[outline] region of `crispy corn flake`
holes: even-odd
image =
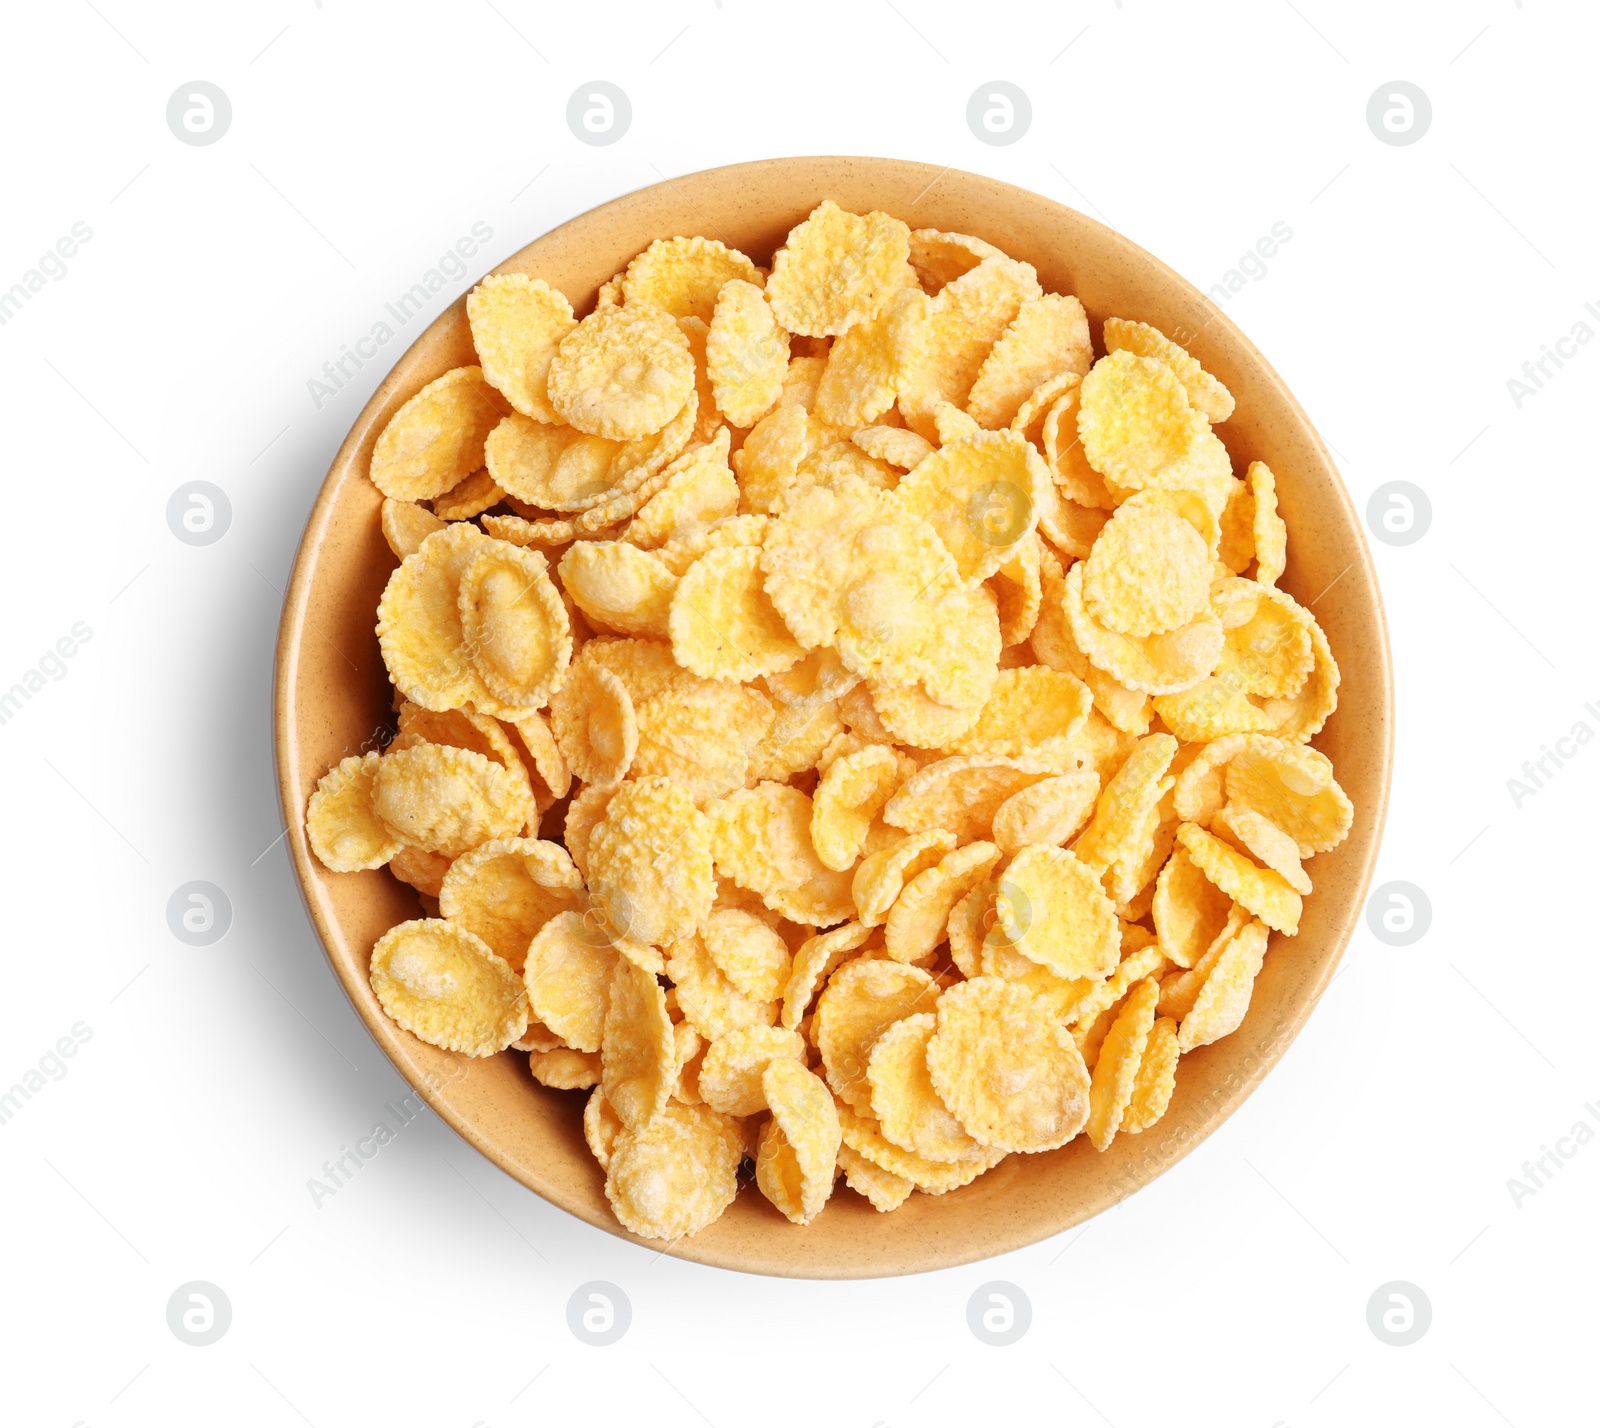
[[[1227,946],[1252,920],[1248,911],[1236,904],[1231,904],[1226,922],[1206,950],[1191,968],[1170,973],[1162,978],[1158,1015],[1181,1020],[1192,1008],[1201,988]]]
[[[1156,711],[1169,729],[1185,743],[1206,743],[1226,737],[1266,729],[1271,725],[1270,716],[1235,683],[1220,673],[1208,677],[1179,693],[1156,696],[1153,701]]]
[[[475,933],[516,971],[521,972],[533,936],[553,917],[562,912],[581,910],[587,903],[581,876],[566,850],[556,843],[531,838],[492,840],[455,859],[442,881],[439,899],[442,916]]]
[[[747,779],[751,751],[758,747],[774,721],[774,705],[757,690],[725,680],[709,681],[685,675],[670,687],[650,697],[637,707],[639,739],[632,772],[636,776],[660,775],[671,779],[701,805],[742,787]]]
[[[1035,533],[1020,543],[1015,554],[999,567],[987,583],[996,600],[1003,650],[1028,641],[1037,623],[1042,609],[1041,544]]]
[[[547,704],[563,678],[572,654],[571,630],[565,608],[549,576],[544,555],[495,541],[466,568],[459,583],[458,606],[464,646],[477,673],[492,694],[508,706],[537,709]]]
[[[412,501],[403,501],[384,497],[381,514],[381,528],[386,542],[397,559],[403,560],[417,550],[428,536],[444,528],[444,521],[425,507]]]
[[[846,1185],[862,1196],[880,1213],[887,1213],[900,1207],[916,1187],[911,1180],[883,1169],[866,1158],[841,1141],[837,1154],[837,1164],[843,1171]]]
[[[857,1112],[843,1101],[835,1101],[840,1124],[842,1145],[881,1170],[911,1182],[916,1189],[931,1195],[940,1195],[965,1186],[1002,1160],[1007,1152],[986,1147],[980,1157],[948,1163],[931,1161],[893,1144],[883,1136],[875,1116]]]
[[[808,343],[821,349],[820,353],[804,353],[798,350],[791,356],[779,400],[780,405],[797,405],[808,413],[814,412],[817,393],[826,367],[829,344],[825,341],[818,343],[815,339],[801,338],[800,345],[803,349]]]
[[[1232,900],[1203,874],[1190,857],[1186,848],[1176,847],[1158,877],[1152,907],[1152,914],[1159,943],[1166,958],[1180,968],[1194,967],[1225,926],[1232,906]]]
[[[861,948],[871,935],[871,927],[858,922],[852,922],[808,938],[796,951],[782,997],[781,1025],[792,1030],[800,1026],[815,996],[835,970],[853,953]]]
[[[954,985],[939,998],[936,1029],[926,1045],[926,1066],[935,1092],[973,1139],[995,1150],[1037,1152],[1061,1146],[1083,1129],[1089,1110],[1089,1075],[1072,1037],[1051,1014],[1047,1005],[1027,990],[999,978],[981,977]]]
[[[1319,751],[1274,739],[1258,738],[1245,741],[1232,754],[1221,771],[1226,798],[1267,818],[1294,840],[1302,857],[1331,850],[1346,838],[1353,819],[1353,805],[1334,777],[1331,761]]]
[[[935,450],[933,444],[915,432],[900,427],[882,426],[866,426],[852,433],[851,441],[870,456],[903,471],[912,469]]]
[[[1220,839],[1193,824],[1180,824],[1177,836],[1201,871],[1227,895],[1275,930],[1292,936],[1297,930],[1303,900],[1280,874],[1261,867]]]
[[[558,911],[539,928],[526,948],[522,976],[532,1013],[571,1048],[594,1053],[601,1049],[610,985],[620,958],[605,935],[579,910]]]
[[[1270,820],[1251,807],[1229,803],[1215,815],[1210,829],[1245,854],[1284,878],[1295,891],[1303,896],[1312,893],[1312,884],[1301,865],[1299,848],[1295,840]]]
[[[1077,560],[1085,559],[1109,518],[1108,511],[1092,508],[1064,499],[1054,484],[1048,484],[1043,488],[1039,511],[1038,532],[1061,554]]]
[[[735,1121],[703,1106],[670,1105],[649,1123],[617,1136],[606,1173],[605,1194],[622,1226],[640,1237],[673,1241],[695,1233],[713,1223],[734,1199],[738,1190],[737,1168],[742,1155],[742,1140]]]
[[[746,514],[726,517],[676,536],[657,549],[656,553],[676,575],[681,577],[703,556],[713,550],[748,547],[759,548],[763,541],[770,517]]]
[[[624,958],[619,958],[613,971],[604,1018],[601,1085],[607,1100],[628,1130],[640,1130],[665,1110],[677,1075],[676,1041],[662,989],[655,977]]]
[[[749,1026],[730,1031],[710,1042],[701,1065],[698,1080],[698,1090],[705,1103],[726,1114],[743,1117],[769,1110],[762,1088],[763,1074],[770,1063],[777,1059],[787,1059],[804,1066],[805,1046],[797,1032],[778,1026]]]
[[[999,249],[981,239],[969,235],[945,232],[933,229],[917,229],[910,233],[909,260],[923,288],[933,295],[948,283],[974,268],[986,258],[1006,256]]]
[[[832,346],[816,392],[814,414],[835,427],[850,432],[874,422],[894,405],[899,358],[919,323],[926,320],[930,303],[926,295],[913,288],[896,291],[873,318],[855,323]]]
[[[326,868],[335,872],[351,872],[375,869],[384,865],[405,847],[405,840],[394,833],[373,810],[373,786],[382,755],[371,751],[365,755],[345,758],[320,779],[307,805],[306,828],[313,851]]]
[[[1228,419],[1234,411],[1234,399],[1226,387],[1208,372],[1182,347],[1148,324],[1119,318],[1109,318],[1103,326],[1103,339],[1108,352],[1125,351],[1164,362],[1183,385],[1191,405],[1211,423],[1218,424]]]
[[[483,530],[492,537],[517,546],[559,546],[567,544],[576,538],[575,526],[570,520],[554,518],[532,520],[514,515],[497,515],[487,514],[481,518]]]
[[[1238,753],[1255,742],[1256,736],[1234,735],[1207,742],[1178,774],[1174,785],[1174,808],[1180,819],[1205,826],[1228,799],[1224,782],[1229,761]],[[1280,741],[1273,740],[1268,747],[1279,747]]]
[[[953,911],[972,889],[986,880],[1002,854],[992,842],[973,842],[945,855],[939,862],[909,879],[888,913],[885,924],[885,951],[890,959],[906,963],[927,963],[938,944],[945,939]]]
[[[657,555],[624,541],[584,541],[570,546],[556,567],[563,585],[588,620],[596,625],[629,634],[667,637],[671,604],[679,580]]]
[[[891,1142],[932,1162],[951,1163],[981,1157],[983,1147],[969,1136],[935,1091],[926,1066],[926,1048],[937,1021],[932,1011],[911,1015],[892,1024],[874,1043],[868,1055],[867,1074],[872,1114],[878,1118],[881,1134]]]
[[[570,427],[549,425],[515,412],[501,420],[488,435],[485,447],[486,468],[499,487],[513,498],[542,510],[581,510],[610,489],[609,473],[612,450],[598,439],[579,448],[567,460],[562,459],[580,438]]]
[[[544,1052],[554,1050],[564,1046],[564,1041],[540,1021],[535,1019],[530,1021],[527,1028],[519,1039],[513,1043],[511,1049],[526,1052]]]
[[[614,784],[595,783],[587,785],[570,800],[564,819],[562,837],[570,855],[586,880],[588,875],[587,851],[589,838],[594,828],[603,818],[618,785]]]
[[[1189,624],[1207,610],[1212,582],[1212,564],[1205,542],[1190,524],[1167,507],[1135,500],[1124,504],[1113,515],[1094,542],[1084,566],[1083,587],[1085,606],[1095,621],[1109,630],[1137,638],[1169,632]]]
[[[433,511],[436,516],[447,521],[470,519],[502,501],[505,495],[485,470],[480,470],[465,478],[449,491],[433,498]]]
[[[698,1087],[699,1072],[708,1043],[687,1019],[675,1023],[673,1028],[675,1048],[676,1079],[671,1098],[687,1105],[705,1104]],[[667,996],[670,1016],[675,1006],[675,991],[668,991]]]
[[[956,834],[943,828],[930,828],[899,839],[895,843],[864,858],[856,868],[852,880],[852,896],[862,924],[868,928],[882,923],[907,882],[938,862],[956,847]]]
[[[1089,688],[1074,676],[1038,666],[1002,670],[974,725],[945,745],[952,753],[1033,758],[1053,762],[1066,756],[1066,748],[1086,719],[1092,702]]]
[[[1003,802],[995,812],[992,822],[992,838],[1006,856],[1013,856],[1032,843],[1062,847],[1080,830],[1094,811],[1100,788],[1099,777],[1091,767],[1045,778],[1018,791]]]
[[[675,471],[661,488],[644,503],[622,534],[624,539],[650,550],[736,514],[740,490],[727,461],[728,440],[725,427],[713,442],[696,450],[695,459]]]
[[[1091,1108],[1086,1130],[1091,1143],[1102,1152],[1110,1146],[1131,1103],[1144,1056],[1155,1021],[1158,986],[1153,978],[1147,977],[1138,982],[1129,993],[1104,1036],[1094,1068],[1090,1094]]]
[[[1120,1131],[1132,1134],[1144,1131],[1161,1119],[1170,1103],[1179,1056],[1176,1021],[1169,1017],[1159,1017],[1152,1026],[1135,1079],[1133,1091],[1123,1116]]]
[[[706,366],[716,407],[733,427],[751,428],[774,407],[780,396],[789,361],[789,334],[779,325],[760,288],[753,282],[737,279],[726,282],[718,292],[706,344]]]
[[[891,961],[861,958],[846,964],[833,975],[817,1003],[814,1037],[829,1085],[837,1096],[863,1115],[871,1112],[870,1087],[867,1078],[868,1055],[875,1041],[888,1026],[905,1016],[932,1008],[939,997],[938,983],[924,970]]]
[[[1090,662],[1130,690],[1153,695],[1181,692],[1211,673],[1222,653],[1224,629],[1207,606],[1198,619],[1176,630],[1140,638],[1123,635],[1102,626],[1086,608],[1083,593],[1083,563],[1068,569],[1062,587],[1063,604],[1075,643]]]
[[[988,836],[996,810],[1015,792],[1055,772],[1047,765],[1033,761],[995,755],[963,755],[940,760],[924,767],[907,780],[882,811],[885,822],[913,833],[942,828],[954,834],[959,844]]]
[[[605,1100],[603,1092],[597,1085],[586,1102],[583,1120],[583,1125],[586,1143],[603,1170],[607,1168],[617,1141],[625,1129],[616,1114]]]
[[[486,380],[497,388],[515,410],[545,423],[559,420],[549,401],[546,388],[548,370],[558,346],[576,324],[570,302],[543,280],[522,274],[500,274],[488,276],[468,294],[466,309],[473,342]]]
[[[712,320],[715,303],[725,283],[737,280],[760,289],[761,272],[748,257],[716,240],[699,237],[659,238],[630,262],[623,276],[622,291],[626,304],[650,303],[675,317],[695,316],[708,323]]]
[[[504,1049],[525,1032],[530,1008],[521,982],[504,961],[468,930],[439,919],[408,921],[390,929],[373,947],[370,965],[371,986],[384,1010],[396,1024],[428,1044],[474,1057],[492,1055]]]
[[[667,623],[677,663],[706,679],[751,680],[789,668],[806,653],[792,635],[765,592],[759,545],[746,545],[709,550],[685,571],[674,593]]]
[[[602,1074],[601,1057],[595,1053],[581,1052],[570,1048],[558,1047],[545,1052],[533,1051],[529,1058],[531,1075],[541,1084],[558,1090],[579,1090],[599,1086]]]
[[[762,1076],[762,1100],[772,1108],[772,1116],[762,1129],[756,1161],[756,1182],[764,1196],[793,1223],[806,1225],[821,1211],[833,1189],[841,1137],[838,1112],[825,1084],[798,1061],[778,1058],[769,1061]]]
[[[898,685],[869,680],[867,684],[873,708],[883,728],[894,741],[920,749],[941,749],[957,740],[977,722],[982,706],[956,709],[931,700],[921,685]]]
[[[542,713],[529,711],[514,719],[507,718],[505,725],[512,733],[512,742],[525,767],[537,776],[542,788],[535,786],[535,798],[542,809],[568,795],[573,775],[554,737],[548,718]]]
[[[771,781],[729,794],[708,809],[717,869],[720,873],[761,896],[766,905],[793,921],[812,926],[828,926],[847,919],[853,910],[849,875],[827,868],[818,857],[811,840],[812,800],[801,790]]]
[[[775,1001],[763,1001],[745,995],[723,974],[712,959],[702,938],[695,934],[680,939],[671,946],[667,960],[667,973],[676,988],[680,1006],[685,1016],[709,1042],[741,1027],[776,1024],[780,1005]]]
[[[770,1002],[782,997],[791,973],[791,957],[784,939],[762,918],[740,908],[719,906],[713,910],[700,929],[701,938],[712,961],[740,993],[757,1001]]]
[[[619,677],[592,660],[579,660],[552,701],[551,722],[554,738],[566,763],[580,779],[593,786],[609,786],[619,783],[628,773],[636,756],[639,737],[636,710],[628,690]]]
[[[1074,848],[1078,857],[1097,872],[1102,872],[1129,853],[1161,795],[1161,785],[1177,752],[1178,740],[1167,734],[1151,734],[1138,741],[1119,771],[1107,782],[1098,801],[1093,821]]]
[[[1180,1054],[1215,1041],[1237,1029],[1247,1012],[1255,979],[1262,965],[1268,941],[1267,928],[1259,921],[1252,921],[1225,944],[1198,990],[1192,1006],[1184,1015],[1178,1029],[1177,1044]]]
[[[1105,478],[1089,464],[1078,429],[1078,420],[1082,391],[1079,381],[1069,386],[1055,399],[1042,420],[1040,438],[1047,468],[1054,483],[1064,498],[1080,506],[1111,511],[1118,503],[1108,488]]]
[[[1025,401],[1044,383],[1069,373],[1081,379],[1090,369],[1093,359],[1087,316],[1077,297],[1046,294],[1024,302],[979,369],[966,403],[966,411],[984,428],[993,429],[1009,425]]]
[[[390,872],[425,896],[436,900],[442,887],[442,881],[453,860],[417,847],[403,846],[389,861],[387,865]]]
[[[818,858],[828,868],[842,872],[854,868],[870,825],[906,775],[897,752],[888,746],[872,745],[833,761],[818,784],[812,800],[811,837]]]
[[[932,416],[939,447],[945,447],[975,436],[982,430],[977,421],[955,404],[941,399],[934,404]]]
[[[1049,478],[1036,451],[1016,433],[1005,431],[976,432],[940,448],[906,475],[895,492],[908,509],[931,524],[953,556],[962,579],[972,582],[985,580],[1015,555],[1038,521],[1038,507]]]
[[[1257,564],[1256,579],[1264,585],[1273,586],[1283,573],[1285,567],[1287,535],[1286,526],[1278,513],[1274,474],[1264,462],[1255,461],[1248,467],[1245,479],[1251,494],[1251,533]]]
[[[777,511],[796,484],[800,464],[813,448],[814,427],[804,407],[797,404],[780,401],[777,407],[758,420],[733,458],[733,465],[741,486],[741,510],[747,514],[771,514]]]
[[[1271,721],[1269,732],[1288,742],[1305,742],[1318,734],[1336,707],[1341,675],[1321,626],[1311,617],[1310,630],[1314,667],[1297,693],[1290,697],[1265,699],[1263,709]]]
[[[484,441],[506,411],[506,403],[476,365],[452,369],[420,390],[399,408],[376,440],[370,464],[370,479],[384,495],[397,500],[427,500],[443,494],[484,466]]]
[[[910,231],[905,223],[879,211],[860,216],[843,211],[828,199],[792,230],[775,255],[765,294],[781,325],[790,332],[816,337],[843,335],[853,323],[872,320],[899,288],[909,252]]]
[[[632,940],[660,947],[694,931],[710,912],[716,890],[712,861],[712,828],[687,791],[664,777],[651,776],[628,781],[614,795],[603,818],[590,835],[587,852],[589,886],[622,934]]]
[[[1228,488],[1225,503],[1219,518],[1219,539],[1218,557],[1231,573],[1242,576],[1256,557],[1253,528],[1254,514],[1254,498],[1246,481],[1235,478]]]
[[[1094,870],[1069,851],[1054,846],[1034,844],[1023,849],[1011,860],[996,894],[997,941],[1065,978],[1105,977],[1118,965],[1120,949],[1116,913]]]
[[[926,320],[918,325],[901,357],[897,382],[899,406],[908,426],[931,439],[935,434],[933,412],[941,400],[963,409],[977,377],[994,346],[1017,316],[1024,302],[1042,295],[1033,266],[995,253],[940,288]]]
[[[672,316],[652,304],[599,310],[582,320],[561,342],[548,369],[548,396],[557,413],[577,430],[620,442],[658,432],[682,409],[695,385],[695,369],[688,340]]]
[[[373,777],[371,807],[380,821],[408,845],[453,857],[491,839],[517,836],[532,811],[526,781],[476,752],[426,743],[384,755]]]
[[[1206,419],[1191,406],[1181,381],[1162,361],[1119,350],[1099,360],[1081,383],[1078,426],[1085,456],[1091,466],[1109,480],[1132,490],[1190,485],[1211,471],[1215,458],[1207,439],[1215,440]]]
[[[814,766],[831,741],[844,732],[836,701],[826,700],[814,703],[797,702],[777,705],[774,720],[765,738],[750,751],[747,779],[782,782]]]

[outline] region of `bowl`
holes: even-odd
[[[1281,379],[1233,323],[1189,283],[1126,238],[1052,200],[980,175],[899,160],[815,156],[748,163],[686,175],[615,199],[541,236],[494,270],[542,276],[586,313],[602,284],[658,236],[706,234],[767,263],[787,232],[825,197],[859,213],[880,208],[913,225],[974,234],[1033,264],[1045,289],[1079,296],[1096,335],[1108,315],[1144,319],[1181,342],[1237,396],[1237,413],[1218,430],[1239,470],[1255,458],[1272,466],[1291,540],[1283,586],[1319,617],[1343,674],[1339,709],[1314,743],[1331,757],[1356,810],[1348,841],[1314,861],[1315,887],[1295,940],[1274,936],[1245,1021],[1234,1034],[1184,1057],[1167,1116],[1144,1134],[1119,1136],[1103,1155],[1082,1136],[1055,1153],[1013,1156],[966,1188],[938,1197],[918,1194],[887,1216],[842,1188],[809,1228],[793,1227],[750,1185],[710,1228],[665,1250],[678,1257],[740,1271],[817,1278],[886,1276],[949,1267],[1021,1248],[1094,1216],[1162,1174],[1219,1127],[1272,1068],[1316,1006],[1360,917],[1385,818],[1392,754],[1392,691],[1386,628],[1376,576],[1355,509],[1324,443]],[[423,1044],[387,1019],[368,984],[369,949],[392,924],[420,915],[416,894],[385,871],[330,874],[312,857],[302,825],[307,800],[321,774],[342,757],[375,746],[391,719],[391,693],[374,630],[376,604],[395,562],[379,530],[380,497],[366,475],[376,437],[406,398],[450,368],[475,361],[462,294],[400,358],[352,426],[313,505],[288,588],[276,656],[275,754],[288,846],[313,924],[350,999],[394,1067],[464,1139],[525,1186],[586,1222],[631,1240],[612,1215],[580,1125],[586,1093],[550,1091],[534,1082],[521,1054],[470,1059]]]

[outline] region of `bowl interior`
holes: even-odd
[[[1273,467],[1290,539],[1284,587],[1319,617],[1343,674],[1339,709],[1314,743],[1331,757],[1356,810],[1350,839],[1313,863],[1316,887],[1294,941],[1274,936],[1244,1024],[1232,1035],[1184,1058],[1168,1115],[1147,1133],[1119,1136],[1104,1155],[1081,1138],[1051,1154],[1012,1157],[965,1189],[937,1198],[919,1194],[887,1216],[843,1188],[807,1229],[792,1227],[749,1186],[716,1224],[668,1252],[710,1264],[753,1272],[816,1277],[878,1276],[947,1267],[1015,1249],[1061,1231],[1117,1202],[1175,1163],[1235,1110],[1283,1052],[1327,985],[1358,918],[1381,833],[1389,782],[1392,709],[1388,647],[1379,591],[1357,516],[1326,448],[1282,381],[1232,323],[1193,287],[1128,240],[1050,199],[978,175],[902,161],[822,157],[775,160],[696,173],[625,196],[579,217],[525,247],[495,270],[542,276],[587,312],[600,285],[657,236],[706,234],[767,263],[789,229],[825,197],[852,211],[885,210],[916,226],[972,233],[1033,264],[1045,289],[1079,296],[1097,342],[1106,316],[1144,319],[1185,345],[1236,394],[1237,413],[1218,430],[1240,471],[1254,458]],[[378,529],[380,497],[366,475],[374,440],[403,400],[446,370],[474,360],[462,296],[405,353],[352,427],[308,521],[285,604],[277,661],[275,750],[289,846],[311,915],[334,968],[370,1031],[399,1070],[470,1143],[531,1189],[592,1224],[625,1237],[604,1199],[602,1174],[582,1141],[583,1093],[540,1088],[517,1053],[477,1061],[430,1047],[396,1028],[381,1011],[367,980],[371,944],[394,923],[419,915],[416,896],[385,871],[330,875],[311,856],[302,827],[305,804],[320,775],[340,758],[373,746],[390,719],[390,691],[374,631],[376,604],[395,562]]]

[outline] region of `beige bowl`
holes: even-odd
[[[540,275],[587,312],[600,285],[658,236],[704,234],[766,262],[791,227],[825,197],[853,211],[884,210],[917,226],[972,233],[1035,265],[1044,288],[1080,297],[1096,334],[1107,315],[1144,319],[1181,341],[1238,397],[1237,414],[1219,430],[1238,469],[1257,458],[1274,468],[1290,539],[1285,588],[1316,611],[1343,673],[1339,710],[1315,742],[1331,759],[1356,808],[1350,839],[1310,865],[1316,884],[1296,939],[1274,937],[1245,1022],[1232,1036],[1183,1058],[1168,1115],[1147,1133],[1119,1136],[1105,1155],[1080,1138],[1055,1153],[1013,1157],[966,1188],[939,1198],[919,1194],[887,1216],[843,1188],[809,1228],[794,1228],[751,1188],[712,1227],[668,1250],[685,1259],[758,1273],[827,1278],[893,1275],[956,1265],[1024,1247],[1102,1211],[1163,1173],[1224,1121],[1269,1071],[1312,1011],[1359,919],[1383,824],[1392,758],[1392,692],[1386,629],[1377,581],[1355,510],[1323,442],[1276,372],[1228,319],[1186,281],[1125,238],[1053,201],[983,176],[897,160],[821,157],[771,160],[691,174],[617,199],[545,234],[495,270]],[[477,1061],[432,1048],[400,1030],[382,1013],[367,980],[369,948],[390,925],[418,915],[417,896],[385,871],[330,875],[309,853],[302,815],[317,778],[334,762],[367,746],[390,719],[390,690],[374,631],[376,602],[395,563],[379,531],[379,495],[366,476],[375,438],[405,399],[449,368],[475,361],[462,297],[438,318],[399,361],[357,419],[335,459],[306,527],[287,595],[277,652],[275,751],[288,842],[311,917],[348,995],[394,1066],[468,1142],[532,1190],[591,1224],[622,1237],[580,1130],[585,1093],[542,1089],[517,1053]]]

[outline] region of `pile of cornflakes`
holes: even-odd
[[[384,750],[344,759],[321,780],[306,813],[311,847],[334,873],[387,868],[418,891],[426,916],[394,927],[372,948],[371,986],[395,1023],[430,1044],[475,1057],[519,1050],[542,1086],[589,1091],[583,1124],[618,1220],[634,1234],[671,1240],[704,1229],[734,1200],[747,1159],[761,1194],[797,1226],[819,1214],[839,1179],[881,1211],[964,1186],[1006,1157],[1146,1132],[1168,1109],[1180,1057],[1241,1025],[1270,935],[1294,936],[1311,882],[1302,864],[1347,836],[1353,808],[1312,739],[1335,708],[1340,673],[1313,614],[1277,587],[1287,548],[1271,469],[1255,461],[1240,478],[1213,428],[1232,414],[1233,396],[1186,351],[1144,322],[1107,319],[1098,360],[1084,307],[984,240],[824,204],[791,231],[769,269],[707,237],[659,239],[605,285],[585,318],[541,278],[491,275],[466,300],[478,365],[447,371],[399,408],[372,451],[383,533],[399,561],[378,606],[377,636],[396,693],[398,732]]]

